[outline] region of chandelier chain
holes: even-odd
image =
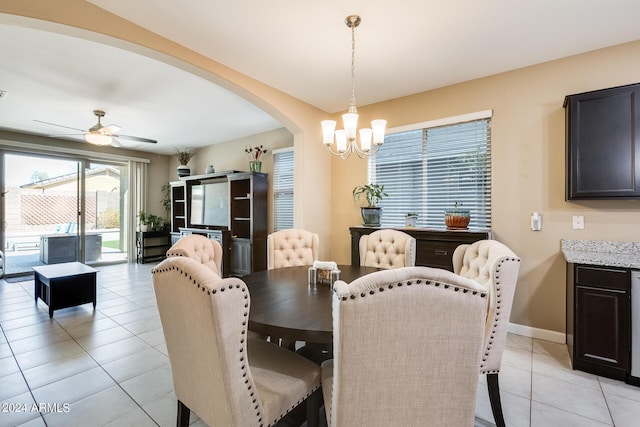
[[[355,112],[356,107],[355,90],[355,26],[356,28],[355,21],[355,16],[350,19],[352,20],[351,31],[352,35],[351,52],[351,76],[352,92],[350,102],[350,107],[349,112]],[[353,108],[353,111],[350,109]]]

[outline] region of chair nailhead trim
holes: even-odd
[[[463,291],[463,294],[469,293],[468,289],[457,286],[446,284],[442,284],[439,282],[433,282],[429,280],[423,282],[422,280],[416,280],[415,284],[433,285],[438,288],[441,284],[446,289],[451,289],[455,292]],[[473,290],[475,291],[471,291],[471,295],[475,296],[478,295],[482,298],[486,298],[488,294],[484,292],[480,292]],[[352,300],[356,299],[356,295],[351,294],[347,299],[347,296],[343,296],[339,298],[342,301]],[[410,279],[405,282],[398,282],[396,286],[401,287],[403,283],[409,286],[413,283]],[[375,295],[376,290],[371,289],[373,290],[369,290],[368,295]],[[363,292],[359,295],[362,299],[367,296],[367,292]],[[385,288],[380,286],[376,292],[384,292]],[[395,287],[391,284],[386,288],[390,290]]]
[[[253,398],[255,395],[252,389],[251,379],[247,378],[248,373],[244,355],[244,346],[246,345],[244,336],[246,332],[245,332],[244,328],[241,333],[240,342],[241,345],[239,350],[240,356],[239,360],[241,373],[242,377],[245,378],[244,382],[247,386],[247,391],[249,392],[249,396]],[[216,289],[212,289],[209,291],[205,286],[198,282],[191,276],[176,266],[172,266],[168,268],[154,268],[150,271],[153,274],[175,270],[186,277],[195,285],[197,289],[201,289],[204,295],[205,289],[207,295],[215,295],[217,291]],[[221,287],[219,292],[223,292],[228,288],[229,290],[238,289],[245,294],[244,299],[248,299],[247,288],[238,282],[235,285],[231,284],[226,287]],[[255,407],[257,419],[261,427],[263,424],[261,414],[259,410],[260,405],[256,405]],[[247,325],[248,310],[245,310],[242,316],[246,319],[242,322],[243,327]],[[248,304],[249,303],[245,303],[244,308],[248,309]],[[257,399],[253,399],[253,403],[256,403]]]

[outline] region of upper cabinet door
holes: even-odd
[[[640,94],[640,84],[631,85],[567,96],[564,105],[566,112],[566,146],[567,150],[566,189],[566,200],[591,199],[640,199],[640,159],[635,155],[640,153],[640,144],[638,133],[640,122],[640,111],[637,107]]]

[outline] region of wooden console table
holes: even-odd
[[[417,228],[393,228],[391,229],[402,231],[416,238],[416,265],[440,268],[453,271],[452,256],[454,251],[459,245],[472,243],[479,240],[491,239],[491,230],[441,230]],[[376,227],[359,227],[350,227],[351,239],[351,265],[356,266],[360,264],[359,253],[359,243],[361,235],[366,235],[381,229]]]

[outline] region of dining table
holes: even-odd
[[[302,341],[309,343],[332,344],[333,321],[332,316],[332,294],[331,285],[327,283],[309,284],[309,266],[296,266],[259,271],[243,276],[242,280],[247,284],[250,295],[249,330],[266,336],[279,337],[291,342]],[[340,272],[340,279],[348,283],[367,274],[380,270],[379,268],[347,265],[337,265]]]

